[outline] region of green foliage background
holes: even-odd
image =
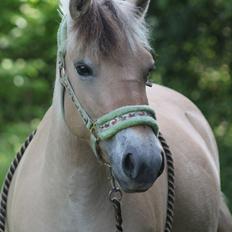
[[[210,123],[216,136],[220,150],[221,166],[222,188],[228,199],[232,208],[232,124],[232,17],[232,0],[185,0],[181,1],[173,0],[157,0],[152,2],[149,12],[148,20],[152,31],[151,37],[152,45],[155,49],[157,56],[157,69],[152,78],[156,82],[170,87],[179,91],[196,103],[206,116]],[[51,99],[55,74],[56,44],[56,32],[60,21],[57,11],[57,0],[2,0],[0,11],[0,186],[10,162],[26,137],[38,124],[43,115],[51,103]]]

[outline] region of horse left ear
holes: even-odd
[[[69,7],[70,14],[73,20],[76,20],[81,16],[87,13],[91,5],[92,0],[70,0]]]
[[[146,15],[150,2],[150,0],[136,0],[136,4],[138,11],[139,16],[144,17]]]

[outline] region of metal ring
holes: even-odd
[[[62,78],[65,74],[65,68],[62,66],[60,69],[60,75]]]
[[[109,200],[111,201],[116,200],[121,201],[122,199],[122,195],[123,195],[121,190],[118,188],[112,188],[114,189],[110,190],[109,195]]]

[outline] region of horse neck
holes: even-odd
[[[62,105],[61,101],[62,95],[62,89],[57,76],[55,86],[51,117],[49,136],[49,145],[47,151],[49,162],[46,162],[50,173],[52,165],[53,178],[63,186],[61,187],[68,189],[71,201],[84,201],[88,202],[92,199],[98,201],[101,199],[94,199],[97,197],[95,196],[102,197],[107,194],[108,184],[106,172],[105,168],[98,164],[89,144],[88,141],[83,140],[72,133],[66,125],[62,111]],[[65,186],[61,183],[63,179]]]

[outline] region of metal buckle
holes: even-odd
[[[65,69],[66,68],[62,67],[61,71],[60,71],[62,76],[66,75],[65,74]]]
[[[63,65],[59,67],[59,73],[61,78],[63,78],[66,72],[65,73],[65,69]]]
[[[65,67],[63,54],[61,53],[60,52],[58,64],[59,64],[59,73],[61,78],[65,75],[66,71],[65,73]]]

